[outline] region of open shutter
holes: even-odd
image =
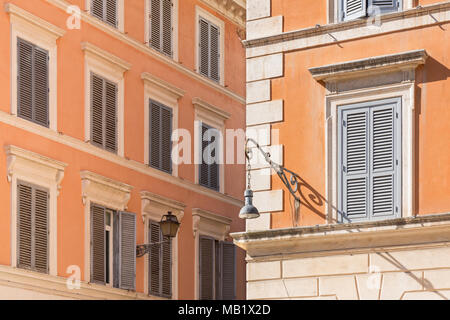
[[[104,120],[105,118],[104,127],[104,131],[105,139],[104,146],[106,150],[116,153],[117,151],[117,93],[118,91],[117,84],[107,81],[105,81],[105,104],[104,108],[105,112]]]
[[[209,43],[210,51],[210,78],[213,80],[218,82],[220,79],[220,34],[220,30],[217,26],[210,24],[210,45]]]
[[[221,277],[222,283],[221,287],[222,291],[221,296],[223,300],[234,300],[235,298],[236,285],[235,272],[235,247],[233,243],[227,242],[222,242],[222,260],[221,258],[222,266],[222,275]]]
[[[172,0],[162,0],[162,52],[168,56],[172,56],[172,4]]]
[[[136,216],[132,213],[124,212],[120,212],[120,274],[120,288],[125,289],[131,290],[135,290],[136,257]]]
[[[401,113],[396,111],[397,103],[386,104],[388,105],[375,106],[370,110],[371,114],[372,129],[371,136],[371,184],[371,211],[374,218],[386,218],[398,216],[399,210],[399,203],[400,193],[396,191],[399,190],[400,180],[398,179],[401,156],[397,149],[400,149],[399,137],[400,135],[400,122],[399,117]]]
[[[105,7],[105,22],[115,27],[117,27],[118,23],[118,18],[117,20],[118,12],[118,0],[106,0]]]
[[[92,0],[91,5],[91,11],[92,15],[102,20],[104,20],[104,0]]]
[[[215,278],[214,267],[214,256],[215,252],[214,245],[214,240],[210,238],[201,236],[199,240],[199,252],[200,264],[199,273],[200,271],[199,279],[199,284],[200,289],[199,296],[201,300],[210,300],[214,299],[214,289],[215,291],[214,282]]]
[[[33,77],[33,81],[34,95],[33,93],[34,101],[34,114],[33,118],[34,122],[44,126],[48,127],[49,123],[49,82],[48,61],[49,57],[48,55],[48,51],[35,47],[34,46]]]
[[[18,39],[18,54],[17,52],[18,58],[18,115],[23,118],[30,120],[34,119],[33,118],[33,45],[23,40]]]
[[[380,11],[380,13],[396,12],[400,10],[401,2],[401,0],[368,0],[368,6],[369,10],[372,7],[377,7]],[[376,12],[372,8],[372,14]]]
[[[32,269],[32,249],[33,245],[32,234],[32,187],[24,184],[18,184],[17,189],[18,199],[17,197],[18,209],[18,215],[17,224],[18,230],[17,234],[18,246],[18,253],[17,255],[18,259],[17,264],[19,268],[23,268]]]
[[[105,247],[105,209],[102,207],[96,205],[92,205],[91,208],[91,282],[105,284],[106,280],[106,274],[105,270],[106,266]]]
[[[342,139],[342,175],[343,199],[342,197],[344,218],[348,220],[368,218],[369,164],[368,166],[369,156],[368,150],[369,148],[369,111],[367,107],[360,109],[343,110],[342,131],[343,136]]]
[[[209,24],[205,19],[200,19],[199,24],[199,73],[205,76],[209,77],[210,73],[210,67],[209,62],[210,64],[209,53],[210,49],[209,48],[210,43],[209,36]]]
[[[160,295],[160,288],[161,284],[160,269],[161,261],[160,250],[160,246],[155,245],[151,247],[149,255],[149,293],[155,295]],[[156,243],[160,242],[160,235],[161,233],[159,224],[155,222],[150,222],[149,227],[149,243]]]
[[[103,113],[104,95],[104,80],[101,78],[91,73],[91,143],[103,147],[103,129],[104,117]]]
[[[48,204],[49,196],[48,191],[38,188],[34,188],[34,258],[34,266],[35,270],[44,273],[48,273],[48,232],[49,234],[48,225],[48,210],[49,202]]]
[[[366,16],[366,0],[343,0],[342,16],[342,20],[345,21],[351,20]]]

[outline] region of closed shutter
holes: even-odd
[[[18,115],[21,117],[46,127],[49,127],[49,72],[48,64],[49,56],[47,51],[19,38],[18,40]]]
[[[369,219],[378,219],[396,217],[400,214],[401,182],[401,133],[400,102],[397,98],[364,104],[360,107],[346,109],[342,110],[342,142],[341,146],[342,162],[341,174],[343,218],[345,222]]]
[[[150,42],[151,46],[157,50],[161,50],[161,0],[150,0]]]
[[[118,95],[118,88],[116,84],[106,80],[92,73],[91,76],[91,143],[112,152],[117,153],[117,148],[118,132],[117,128],[118,116],[117,118]]]
[[[105,284],[106,280],[106,257],[105,253],[106,249],[105,244],[105,209],[102,207],[96,205],[92,205],[91,208],[91,281],[96,283]]]
[[[118,23],[118,0],[91,0],[91,14],[101,20],[113,26],[113,27],[117,27]]]
[[[199,73],[209,78],[209,24],[205,19],[200,19],[199,24]]]
[[[343,0],[342,15],[342,20],[345,21],[351,20],[366,16],[366,0]]]
[[[235,298],[236,285],[235,272],[235,247],[233,243],[226,242],[222,242],[222,272],[221,298],[224,300],[234,300]]]
[[[215,25],[200,17],[199,24],[199,73],[210,78],[215,81],[219,82],[220,78],[220,29]]]
[[[125,289],[131,290],[135,290],[136,259],[136,218],[133,213],[123,212],[119,212],[120,226],[120,288]]]
[[[150,135],[149,162],[151,166],[166,172],[171,173],[172,171],[172,161],[171,157],[172,145],[171,137],[172,133],[172,117],[173,119],[172,109],[150,100],[150,131],[149,129]]]
[[[219,82],[220,78],[220,42],[220,31],[218,27],[214,25],[211,24],[210,27],[210,76],[214,81]]]
[[[104,20],[104,0],[92,0],[91,5],[91,11],[92,15],[102,20]]]
[[[380,10],[380,14],[381,13],[395,12],[400,10],[401,2],[401,0],[368,0],[368,5],[369,9],[372,7],[376,7]],[[372,11],[373,14],[376,11]]]
[[[18,267],[32,270],[44,273],[48,273],[48,210],[49,205],[48,202],[49,194],[47,190],[19,182],[17,187],[18,197]]]
[[[200,165],[199,175],[199,183],[204,186],[210,188],[214,190],[219,191],[219,163],[213,160],[218,158],[217,152],[219,151],[215,147],[213,152],[205,152],[205,149],[211,144],[216,143],[217,148],[220,148],[219,141],[215,141],[219,135],[218,130],[211,127],[203,123],[201,125],[202,130],[201,145],[201,159],[202,161]]]
[[[201,236],[199,240],[199,256],[200,260],[199,273],[199,286],[200,290],[199,295],[201,300],[210,300],[214,299],[214,292],[215,288],[214,284],[215,278],[214,266],[215,244],[213,239],[207,237]]]
[[[162,52],[169,56],[173,56],[172,49],[172,0],[162,0]]]
[[[155,49],[171,57],[172,57],[172,15],[172,9],[173,5],[171,0],[150,0],[150,45]]]
[[[149,222],[149,237],[150,243],[159,243],[164,242],[161,244],[152,246],[149,255],[149,294],[170,298],[172,295],[172,248],[171,239],[167,237],[163,237],[161,231],[159,223],[153,222]]]

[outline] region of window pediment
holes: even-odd
[[[141,198],[142,206],[143,220],[146,217],[154,221],[159,222],[164,214],[165,216],[169,210],[172,214],[176,216],[179,222],[181,222],[183,218],[186,205],[182,203],[172,199],[168,198],[146,191],[141,191]]]
[[[232,219],[227,217],[222,216],[199,208],[193,208],[192,211],[193,223],[193,227],[194,237],[196,237],[199,231],[202,235],[206,235],[222,241],[227,237],[230,230]]]

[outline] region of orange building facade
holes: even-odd
[[[245,299],[245,252],[233,246],[228,233],[244,230],[244,221],[237,219],[245,183],[233,177],[245,175],[244,164],[220,164],[207,166],[194,163],[194,155],[204,147],[198,132],[210,127],[219,132],[245,128],[245,50],[239,37],[245,29],[245,5],[242,1],[188,0],[0,0],[0,58],[3,64],[0,80],[0,125],[2,150],[0,154],[0,192],[3,204],[0,222],[0,299]],[[177,236],[169,242],[153,246],[146,256],[136,257],[136,245],[165,241],[158,223],[170,211],[181,223]],[[172,161],[171,148],[181,141],[184,147],[178,150],[185,162]],[[223,143],[216,152],[227,153],[233,148]]]
[[[450,1],[398,0],[389,1],[343,0],[248,0],[246,52],[247,66],[247,129],[259,127],[267,133],[257,137],[258,143],[270,153],[272,160],[298,174],[290,187],[298,189],[294,197],[263,161],[251,160],[251,187],[254,191],[254,203],[261,215],[258,219],[247,220],[247,232],[232,234],[236,244],[247,251],[247,299],[440,299],[449,297],[450,263],[449,259],[450,185],[449,39]]]

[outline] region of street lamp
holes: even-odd
[[[245,205],[240,209],[239,217],[243,219],[254,219],[260,216],[258,209],[254,206],[252,202],[253,198],[253,192],[251,189],[251,176],[250,172],[251,168],[250,160],[254,154],[248,145],[251,141],[255,146],[261,153],[264,157],[264,159],[277,174],[287,188],[290,193],[294,198],[295,204],[295,209],[299,208],[300,204],[300,198],[295,194],[299,189],[299,181],[300,177],[295,173],[272,161],[270,153],[264,151],[254,139],[248,138],[245,144],[245,150],[247,161],[247,188],[244,193],[245,201]],[[289,179],[286,174],[286,173],[290,175]]]
[[[159,223],[162,235],[169,239],[159,242],[140,245],[137,245],[136,250],[136,256],[141,257],[150,252],[150,251],[153,246],[160,245],[165,243],[169,243],[176,235],[180,224],[178,221],[176,216],[171,213],[173,212],[168,212],[168,214],[162,217]]]

